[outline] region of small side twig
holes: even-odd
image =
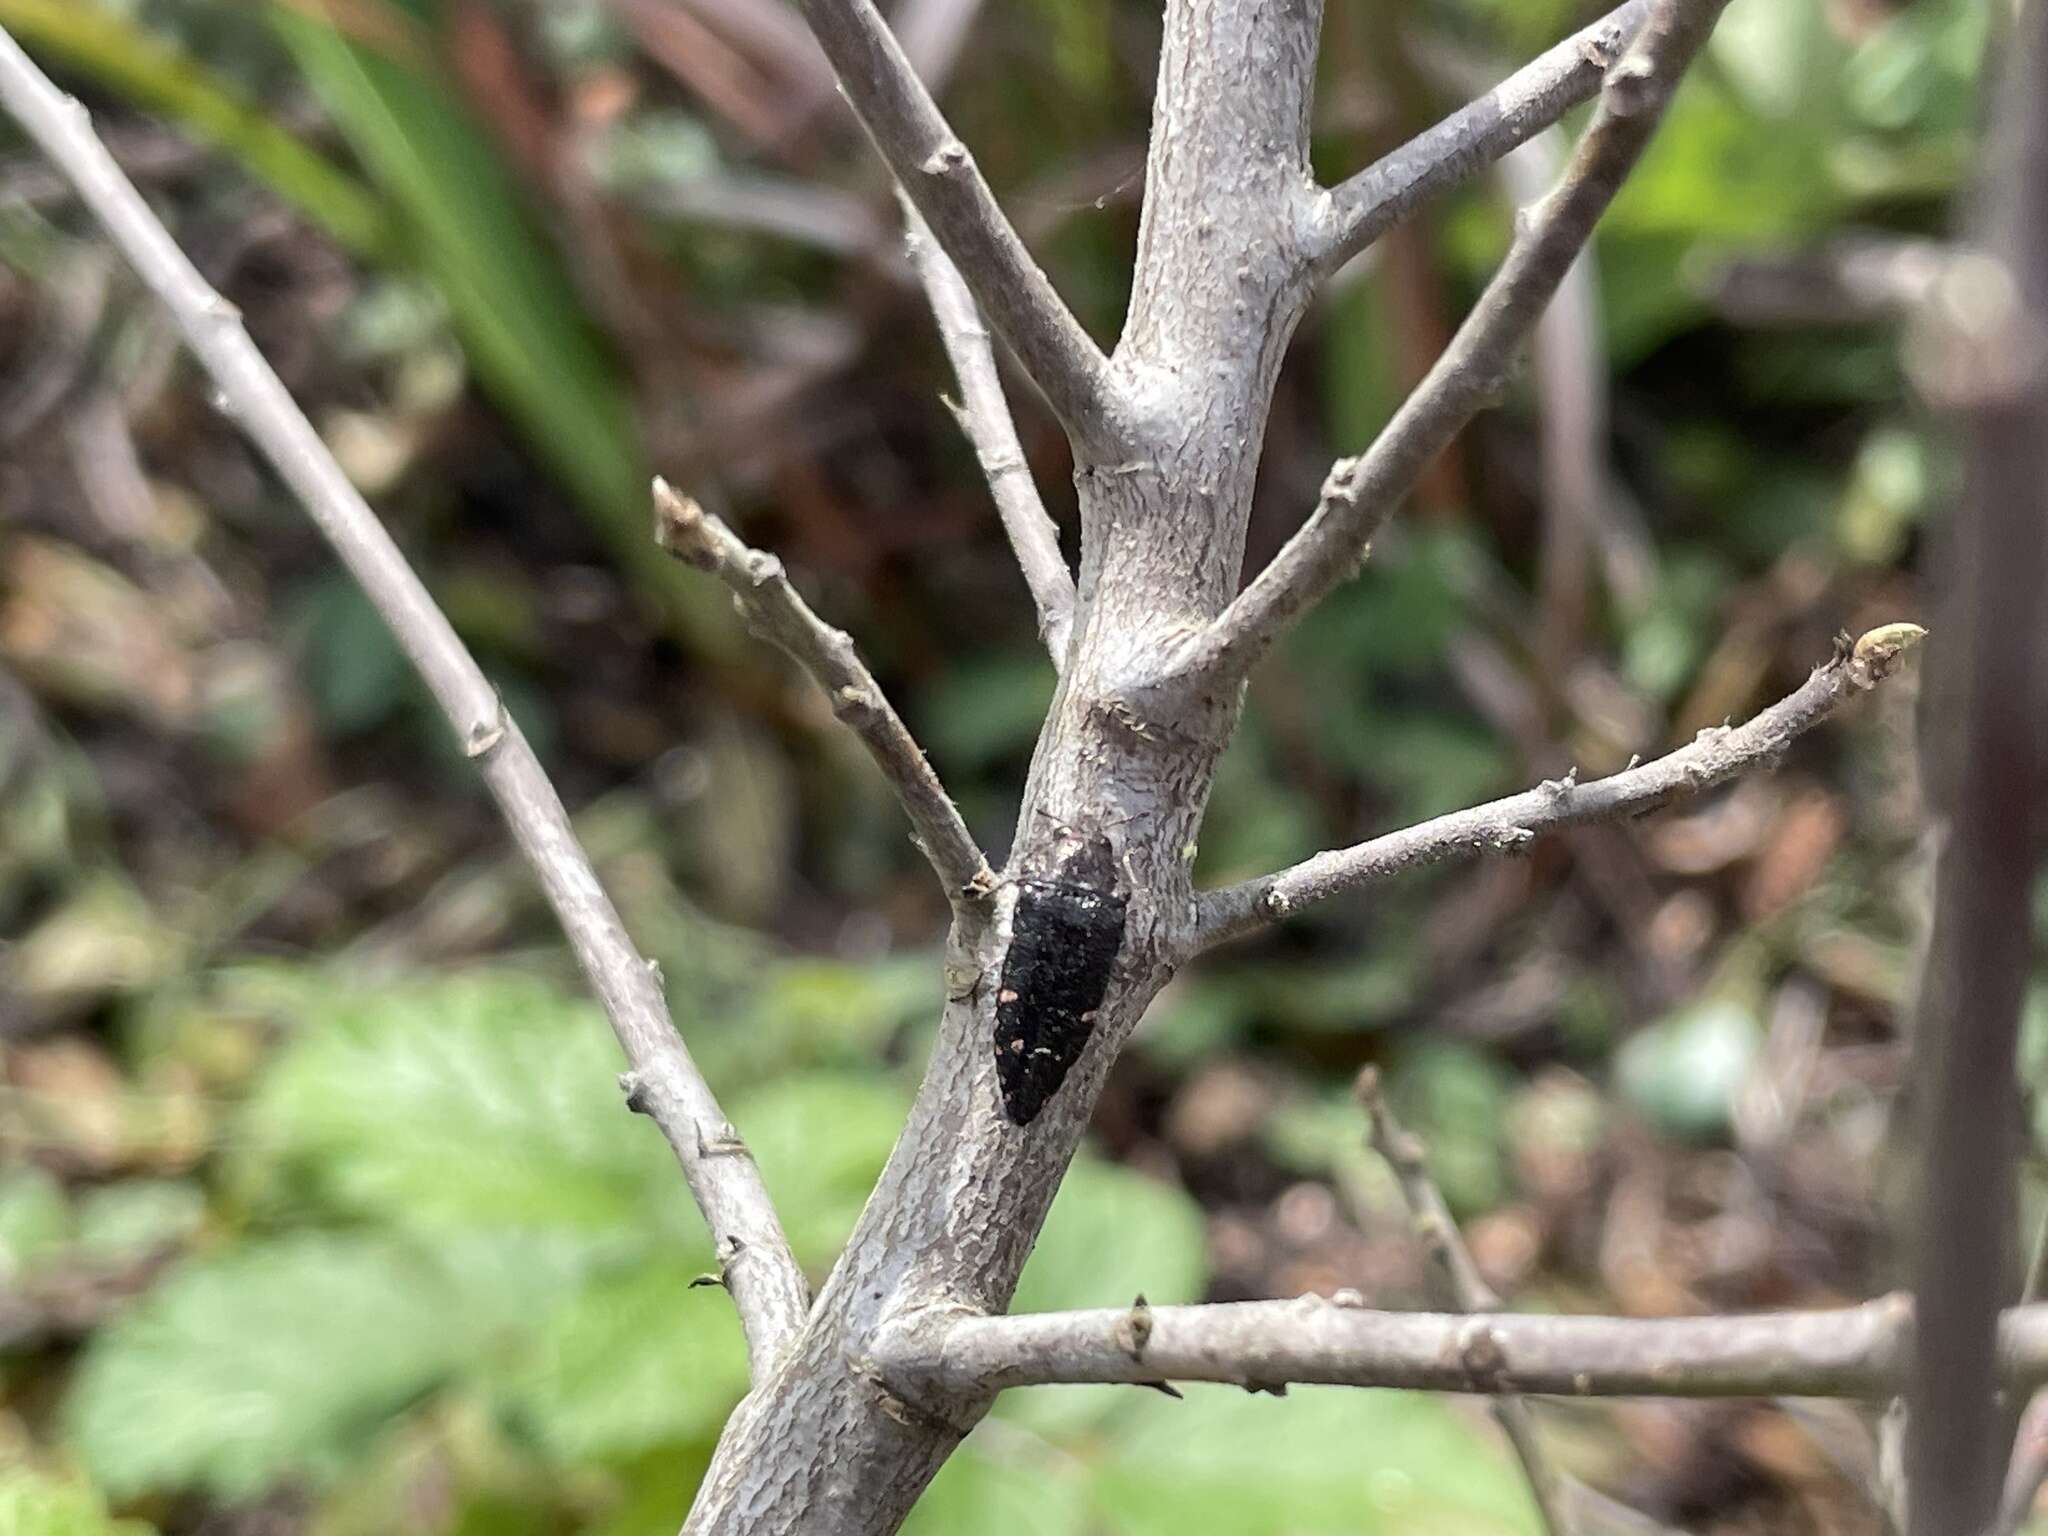
[[[809,1307],[808,1291],[754,1162],[745,1153],[670,1018],[661,986],[633,944],[575,835],[566,811],[530,747],[446,618],[246,332],[236,309],[208,285],[93,133],[88,110],[51,83],[4,30],[0,30],[0,104],[59,168],[145,284],[162,302],[211,379],[225,409],[288,484],[373,604],[436,700],[491,792],[601,1003],[640,1086],[642,1106],[671,1146],[728,1270],[756,1379],[764,1378],[802,1327]]]
[[[1374,533],[1428,465],[1478,411],[1501,395],[1513,360],[1605,210],[1646,147],[1688,64],[1706,40],[1726,0],[1661,0],[1621,60],[1606,71],[1600,106],[1552,193],[1526,214],[1505,260],[1435,364],[1363,456],[1339,461],[1326,480],[1315,512],[1258,576],[1164,666],[1162,682],[1189,681],[1212,687],[1242,679],[1295,619],[1360,569]]]
[[[1311,249],[1318,269],[1332,271],[1376,241],[1428,197],[1466,180],[1549,126],[1598,91],[1603,76],[1641,26],[1650,9],[1650,0],[1629,0],[1537,58],[1430,129],[1329,190],[1318,211]]]
[[[1835,657],[1814,670],[1798,690],[1741,725],[1704,729],[1691,743],[1659,759],[1581,785],[1572,774],[1504,799],[1439,817],[1347,848],[1325,852],[1283,871],[1204,894],[1198,900],[1195,946],[1198,950],[1243,935],[1325,899],[1415,868],[1477,853],[1522,851],[1541,834],[1571,825],[1637,816],[1777,759],[1795,738],[1827,719],[1844,700],[1877,685],[1926,633],[1914,624],[1895,624],[1873,629],[1851,644],[1844,636]]]
[[[1151,1330],[1140,1360],[1128,1350],[1128,1311],[1112,1309],[1001,1316],[960,1316],[939,1329],[877,1347],[876,1363],[905,1390],[968,1394],[1039,1384],[1204,1381],[1265,1388],[1286,1384],[1326,1384],[1486,1395],[1509,1393],[1581,1397],[1884,1397],[1900,1388],[1910,1351],[1913,1319],[1910,1298],[1897,1294],[1839,1309],[1672,1318],[1507,1313],[1453,1314],[1383,1311],[1311,1294],[1296,1299],[1151,1307]],[[2048,1380],[2048,1303],[2008,1309],[1999,1322],[1998,1372],[2007,1387],[2029,1389]]]
[[[1368,1067],[1359,1074],[1353,1089],[1368,1118],[1370,1143],[1394,1173],[1429,1263],[1431,1302],[1445,1310],[1465,1313],[1497,1311],[1501,1301],[1480,1273],[1441,1192],[1429,1172],[1422,1144],[1399,1124],[1382,1089],[1376,1068]],[[1568,1484],[1543,1451],[1530,1408],[1520,1396],[1505,1394],[1490,1400],[1490,1410],[1524,1470],[1545,1529],[1552,1536],[1568,1536],[1573,1529],[1567,1513]]]
[[[948,402],[977,457],[1007,535],[1037,607],[1040,634],[1058,670],[1064,667],[1075,607],[1075,582],[1060,548],[1058,532],[1037,491],[1002,386],[990,339],[971,292],[913,204],[902,196],[909,254],[925,292],[961,391],[960,403]]]
[[[924,754],[856,652],[849,635],[820,621],[789,581],[779,558],[749,547],[720,520],[661,480],[654,482],[657,539],[665,550],[716,577],[730,589],[747,623],[802,665],[826,692],[835,715],[858,735],[902,802],[920,846],[940,876],[955,907],[978,904],[994,890],[995,879],[984,856]]]
[[[872,0],[798,0],[805,17],[838,76],[841,88],[903,190],[925,218],[994,326],[1070,432],[1085,442],[1110,428],[1120,396],[1108,359],[1063,301],[1003,213],[966,147],[944,118]]]

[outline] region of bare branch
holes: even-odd
[[[898,1389],[967,1394],[1054,1383],[1218,1382],[1262,1390],[1289,1384],[1327,1384],[1487,1395],[1514,1393],[1588,1397],[1882,1397],[1900,1382],[1911,1346],[1911,1301],[1899,1294],[1840,1309],[1659,1319],[1585,1315],[1455,1314],[1377,1311],[1340,1296],[1267,1301],[956,1318],[937,1328],[889,1333],[878,1340],[878,1362]],[[1999,1370],[2007,1386],[2030,1387],[2048,1380],[2048,1304],[2008,1309],[2000,1323]]]
[[[1040,632],[1057,670],[1064,667],[1075,607],[1075,583],[1060,548],[1058,531],[1040,499],[1006,400],[988,334],[973,298],[957,270],[906,196],[903,200],[909,254],[929,300],[940,335],[961,390],[961,401],[952,407],[958,423],[974,449],[1008,537],[1036,605]]]
[[[1603,76],[1645,21],[1652,0],[1630,0],[1549,50],[1504,81],[1414,139],[1332,188],[1319,204],[1311,247],[1317,268],[1328,273],[1363,251],[1428,197],[1463,182],[1559,120],[1570,109],[1597,93]]]
[[[1168,667],[1169,675],[1225,683],[1243,677],[1290,623],[1360,567],[1373,534],[1427,465],[1479,409],[1500,395],[1512,360],[1654,132],[1686,66],[1704,42],[1726,0],[1662,0],[1625,55],[1607,74],[1600,107],[1551,195],[1527,213],[1503,264],[1444,352],[1363,456],[1339,461],[1326,481],[1316,511],[1259,576],[1184,648]]]
[[[657,540],[672,554],[717,577],[731,590],[747,623],[802,665],[826,692],[835,715],[858,735],[895,791],[913,825],[917,842],[940,876],[953,904],[978,903],[994,889],[995,879],[983,855],[925,755],[856,652],[849,635],[820,621],[794,588],[776,556],[750,548],[721,521],[659,479],[654,484]]]
[[[1981,251],[1949,266],[1921,317],[1910,358],[1923,390],[1954,412],[1966,450],[1966,487],[1944,532],[1943,627],[1953,635],[1930,679],[1920,752],[1937,839],[1933,921],[1915,1009],[1912,1072],[1922,1114],[1911,1268],[1920,1321],[1908,1398],[1906,1465],[1911,1536],[1983,1531],[1997,1519],[2013,1424],[1995,1395],[1997,1310],[2011,1292],[2015,1266],[2016,1162],[2024,1135],[2016,1056],[2035,957],[2032,895],[2048,843],[2048,649],[2040,619],[2040,594],[2048,579],[2044,478],[2048,472],[2048,11],[2032,6],[2011,19],[1974,225]]]
[[[1072,435],[1087,442],[1108,427],[1118,395],[1107,358],[1065,304],[1004,215],[966,147],[945,120],[871,0],[799,0],[805,16],[838,76],[841,88],[902,188],[928,222],[1000,335]]]
[[[1419,867],[1473,854],[1522,851],[1540,834],[1567,826],[1639,815],[1777,759],[1798,736],[1825,720],[1846,699],[1875,686],[1925,633],[1915,625],[1895,624],[1872,630],[1812,672],[1799,689],[1742,724],[1704,729],[1692,742],[1661,758],[1582,785],[1570,775],[1504,799],[1438,817],[1345,849],[1328,851],[1278,873],[1203,894],[1198,900],[1197,949],[1238,937],[1329,897]]]
[[[59,92],[5,32],[0,30],[0,102],[67,177],[144,283],[160,298],[213,382],[220,403],[288,484],[378,610],[474,760],[556,915],[628,1059],[628,1102],[654,1120],[670,1144],[709,1226],[745,1331],[755,1376],[764,1377],[803,1326],[809,1297],[756,1167],[677,1034],[655,974],[635,948],[573,832],[567,814],[526,740],[440,610],[245,331],[235,308],[210,288],[95,137],[85,106]]]
[[[1434,1304],[1463,1313],[1499,1311],[1500,1299],[1481,1275],[1443,1195],[1429,1173],[1422,1143],[1400,1126],[1382,1090],[1376,1069],[1369,1067],[1359,1074],[1354,1090],[1368,1117],[1371,1144],[1393,1171],[1429,1262]],[[1550,1536],[1567,1536],[1572,1528],[1565,1509],[1570,1487],[1543,1451],[1529,1406],[1517,1395],[1504,1394],[1491,1400],[1492,1413],[1526,1473],[1544,1527]]]

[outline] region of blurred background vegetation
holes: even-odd
[[[672,1532],[745,1371],[705,1235],[656,1136],[619,1110],[612,1045],[474,783],[378,623],[176,353],[168,330],[40,162],[10,139],[0,173],[0,1530],[41,1535]],[[73,90],[383,513],[542,751],[696,1051],[762,1162],[806,1266],[827,1269],[899,1125],[936,1011],[941,903],[877,777],[807,684],[739,633],[723,599],[651,547],[644,486],[658,468],[786,557],[822,613],[854,630],[988,845],[1000,850],[1052,675],[972,462],[938,397],[948,385],[876,163],[783,0],[0,0],[0,21]],[[1116,1073],[1018,1298],[1025,1308],[1360,1290],[1391,1306],[1420,1300],[1419,1254],[1345,1086],[1380,1063],[1494,1282],[1520,1305],[1665,1313],[1840,1301],[1893,1283],[1884,1189],[1922,897],[1909,676],[1801,745],[1781,771],[1644,825],[1548,839],[1529,860],[1425,873],[1211,958],[1173,987]],[[1198,872],[1219,882],[1563,771],[1601,773],[1780,696],[1845,628],[1925,615],[1913,572],[1956,471],[1936,427],[1912,401],[1896,315],[1971,166],[1988,0],[1737,0],[1518,391],[1447,454],[1372,564],[1263,670],[1217,789]],[[1534,1529],[1521,1479],[1471,1407],[1414,1395],[1081,1389],[1013,1394],[947,1470],[915,1517],[920,1531],[1496,1534]],[[1127,292],[1157,9],[1077,0],[899,0],[896,23],[1035,249],[1098,337],[1113,337]],[[1428,210],[1340,280],[1306,325],[1282,381],[1249,558],[1264,560],[1427,364],[1502,249],[1517,188],[1503,172]],[[1563,1460],[1657,1515],[1712,1532],[1873,1531],[1869,1432],[1847,1408],[1627,1403],[1549,1411]],[[1558,0],[1390,0],[1331,6],[1316,146],[1326,174],[1357,168],[1587,16]],[[1018,385],[1026,449],[1072,537],[1064,444]]]

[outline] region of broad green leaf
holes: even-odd
[[[534,1335],[498,1382],[498,1396],[508,1412],[566,1462],[623,1459],[666,1443],[712,1438],[748,1385],[746,1354],[735,1313],[724,1291],[714,1286],[690,1287],[712,1260],[707,1247],[694,1264],[670,1259],[641,1259],[597,1271],[535,1322]]]
[[[909,1094],[899,1085],[874,1073],[819,1071],[773,1083],[733,1102],[733,1118],[760,1166],[796,1256],[806,1267],[821,1268],[836,1257],[875,1183],[902,1128],[909,1106]]]
[[[167,118],[200,141],[220,148],[348,249],[362,256],[388,255],[394,234],[385,207],[370,189],[278,126],[265,111],[170,40],[86,0],[0,0],[0,24],[36,53],[89,76],[141,108]]]
[[[1283,1400],[1224,1387],[1192,1386],[1184,1403],[1139,1393],[1096,1454],[1091,1493],[1099,1526],[1130,1536],[1175,1536],[1190,1530],[1238,1536],[1400,1536],[1509,1536],[1538,1530],[1522,1475],[1482,1434],[1474,1420],[1443,1400],[1422,1395],[1329,1388],[1296,1388]]]
[[[184,1265],[92,1338],[63,1415],[76,1450],[96,1481],[117,1497],[154,1489],[201,1488],[228,1499],[255,1495],[286,1473],[319,1480],[338,1471],[384,1419],[461,1368],[484,1347],[493,1318],[457,1286],[444,1263],[387,1239],[302,1234]]]
[[[1181,1188],[1085,1154],[1075,1160],[1060,1188],[1011,1304],[1013,1313],[1127,1305],[1137,1292],[1158,1304],[1200,1301],[1207,1279],[1205,1228],[1200,1210]]]
[[[1069,1168],[1023,1274],[1009,1310],[1019,1313],[1129,1305],[1138,1293],[1157,1305],[1200,1301],[1207,1283],[1205,1227],[1201,1211],[1184,1190],[1084,1153]],[[1116,1411],[1126,1393],[1088,1386],[1054,1386],[1009,1393],[999,1401],[998,1412],[1015,1432],[1074,1438]],[[1004,1486],[1000,1481],[984,1494],[1000,1499]]]
[[[617,1089],[618,1050],[596,1009],[515,971],[484,971],[356,991],[343,986],[305,1010],[298,1031],[247,1107],[249,1138],[334,1208],[410,1226],[436,1229],[498,1227],[604,1233],[672,1218],[671,1232],[700,1230],[684,1209],[671,1156],[651,1126],[624,1111]]]
[[[0,1467],[0,1532],[8,1536],[153,1536],[152,1528],[141,1521],[113,1519],[106,1510],[103,1500],[93,1490],[39,1474],[25,1466]]]

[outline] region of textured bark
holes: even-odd
[[[1321,0],[1168,0],[1131,310],[1116,352],[1103,356],[1032,260],[869,0],[800,0],[852,102],[961,281],[1061,417],[1073,443],[1083,537],[1068,640],[1064,568],[1042,511],[1017,494],[1003,508],[1064,667],[1031,764],[1013,847],[994,879],[920,751],[843,636],[812,614],[768,558],[672,497],[667,528],[676,548],[734,586],[751,616],[816,674],[896,787],[954,902],[944,1013],[924,1081],[890,1160],[831,1276],[811,1306],[752,1166],[668,1022],[661,998],[575,843],[561,806],[474,664],[218,298],[206,290],[67,105],[18,53],[0,48],[0,96],[64,165],[184,325],[195,351],[386,615],[481,767],[602,997],[632,1064],[628,1097],[661,1123],[712,1226],[750,1342],[756,1385],[729,1422],[684,1530],[693,1533],[891,1532],[1002,1385],[1046,1380],[1371,1381],[1410,1386],[1709,1393],[1874,1390],[1892,1382],[1907,1341],[1904,1309],[1888,1302],[1815,1317],[1683,1321],[1401,1317],[1319,1300],[1147,1311],[1147,1358],[1132,1360],[1129,1313],[1001,1318],[1114,1058],[1159,990],[1201,944],[1381,872],[1384,863],[1526,840],[1528,829],[1641,807],[1757,761],[1874,675],[1860,645],[1763,718],[1598,785],[1557,784],[1197,902],[1189,869],[1217,761],[1236,724],[1242,678],[1290,620],[1357,565],[1372,525],[1404,494],[1413,470],[1482,405],[1641,149],[1722,0],[1633,0],[1410,147],[1330,192],[1315,186],[1306,150]],[[1254,484],[1280,362],[1318,279],[1425,195],[1507,152],[1606,81],[1605,100],[1557,190],[1540,205],[1446,357],[1372,452],[1340,466],[1311,525],[1242,596],[1238,590]],[[1048,949],[1044,915],[1064,899],[1087,974],[1066,974],[1030,1041],[1059,1049],[1002,1092],[1028,951]],[[933,267],[991,476],[1010,471],[1000,392],[965,301]],[[2007,1315],[2007,1366],[2017,1380],[2040,1379],[2044,1328],[2035,1308]],[[1905,625],[1863,641],[1900,647]]]

